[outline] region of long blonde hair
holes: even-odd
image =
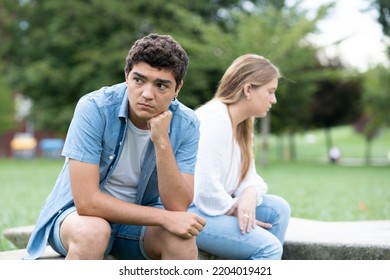
[[[254,86],[262,86],[270,82],[272,79],[281,77],[280,70],[267,59],[261,56],[253,54],[246,54],[235,59],[232,64],[228,67],[219,83],[214,99],[217,99],[227,105],[236,103],[242,98],[244,98],[244,87],[246,84],[250,84]],[[243,181],[247,174],[253,157],[253,143],[254,121],[254,117],[249,117],[238,125],[237,130],[236,139],[241,151],[241,162],[240,183]]]

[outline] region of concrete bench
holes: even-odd
[[[291,218],[287,232],[284,247],[283,260],[390,260],[390,220],[376,221],[332,222],[317,221],[297,218]],[[27,254],[25,248],[34,225],[23,227],[11,228],[4,231],[5,237],[11,241],[19,249],[10,251],[0,252],[0,260],[11,259],[20,259]],[[63,259],[49,247],[47,247],[45,253],[41,259]],[[199,259],[203,260],[216,259],[220,258],[199,250]]]
[[[283,259],[298,260],[390,260],[390,220],[370,221],[355,221],[327,222],[294,218],[291,222],[288,229],[284,248]]]

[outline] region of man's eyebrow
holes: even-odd
[[[172,81],[168,80],[160,79],[156,79],[156,82],[166,84],[172,84]]]
[[[170,80],[167,80],[158,78],[155,80],[157,83],[170,84],[174,83]],[[139,77],[140,78],[144,79],[148,79],[147,76],[144,75],[138,72],[134,71],[133,73],[132,71],[132,74]]]
[[[148,78],[144,75],[138,72],[133,72],[132,74],[141,78],[145,79]]]

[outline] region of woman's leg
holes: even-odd
[[[258,220],[272,224],[272,228],[268,230],[277,237],[282,244],[284,243],[285,236],[290,217],[291,212],[290,207],[287,201],[282,198],[278,196],[272,195],[264,195],[262,203],[256,209],[256,217]]]
[[[192,207],[188,210],[199,215],[206,219],[207,223],[202,232],[198,235],[196,240],[198,248],[212,254],[228,259],[246,259],[250,260],[271,259],[281,259],[283,249],[281,243],[275,235],[260,227],[256,227],[248,233],[242,234],[239,228],[237,217],[225,215],[215,216],[208,216],[199,211],[196,207]]]

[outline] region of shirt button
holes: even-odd
[[[112,155],[108,157],[110,158],[108,159],[113,160],[114,156]]]

